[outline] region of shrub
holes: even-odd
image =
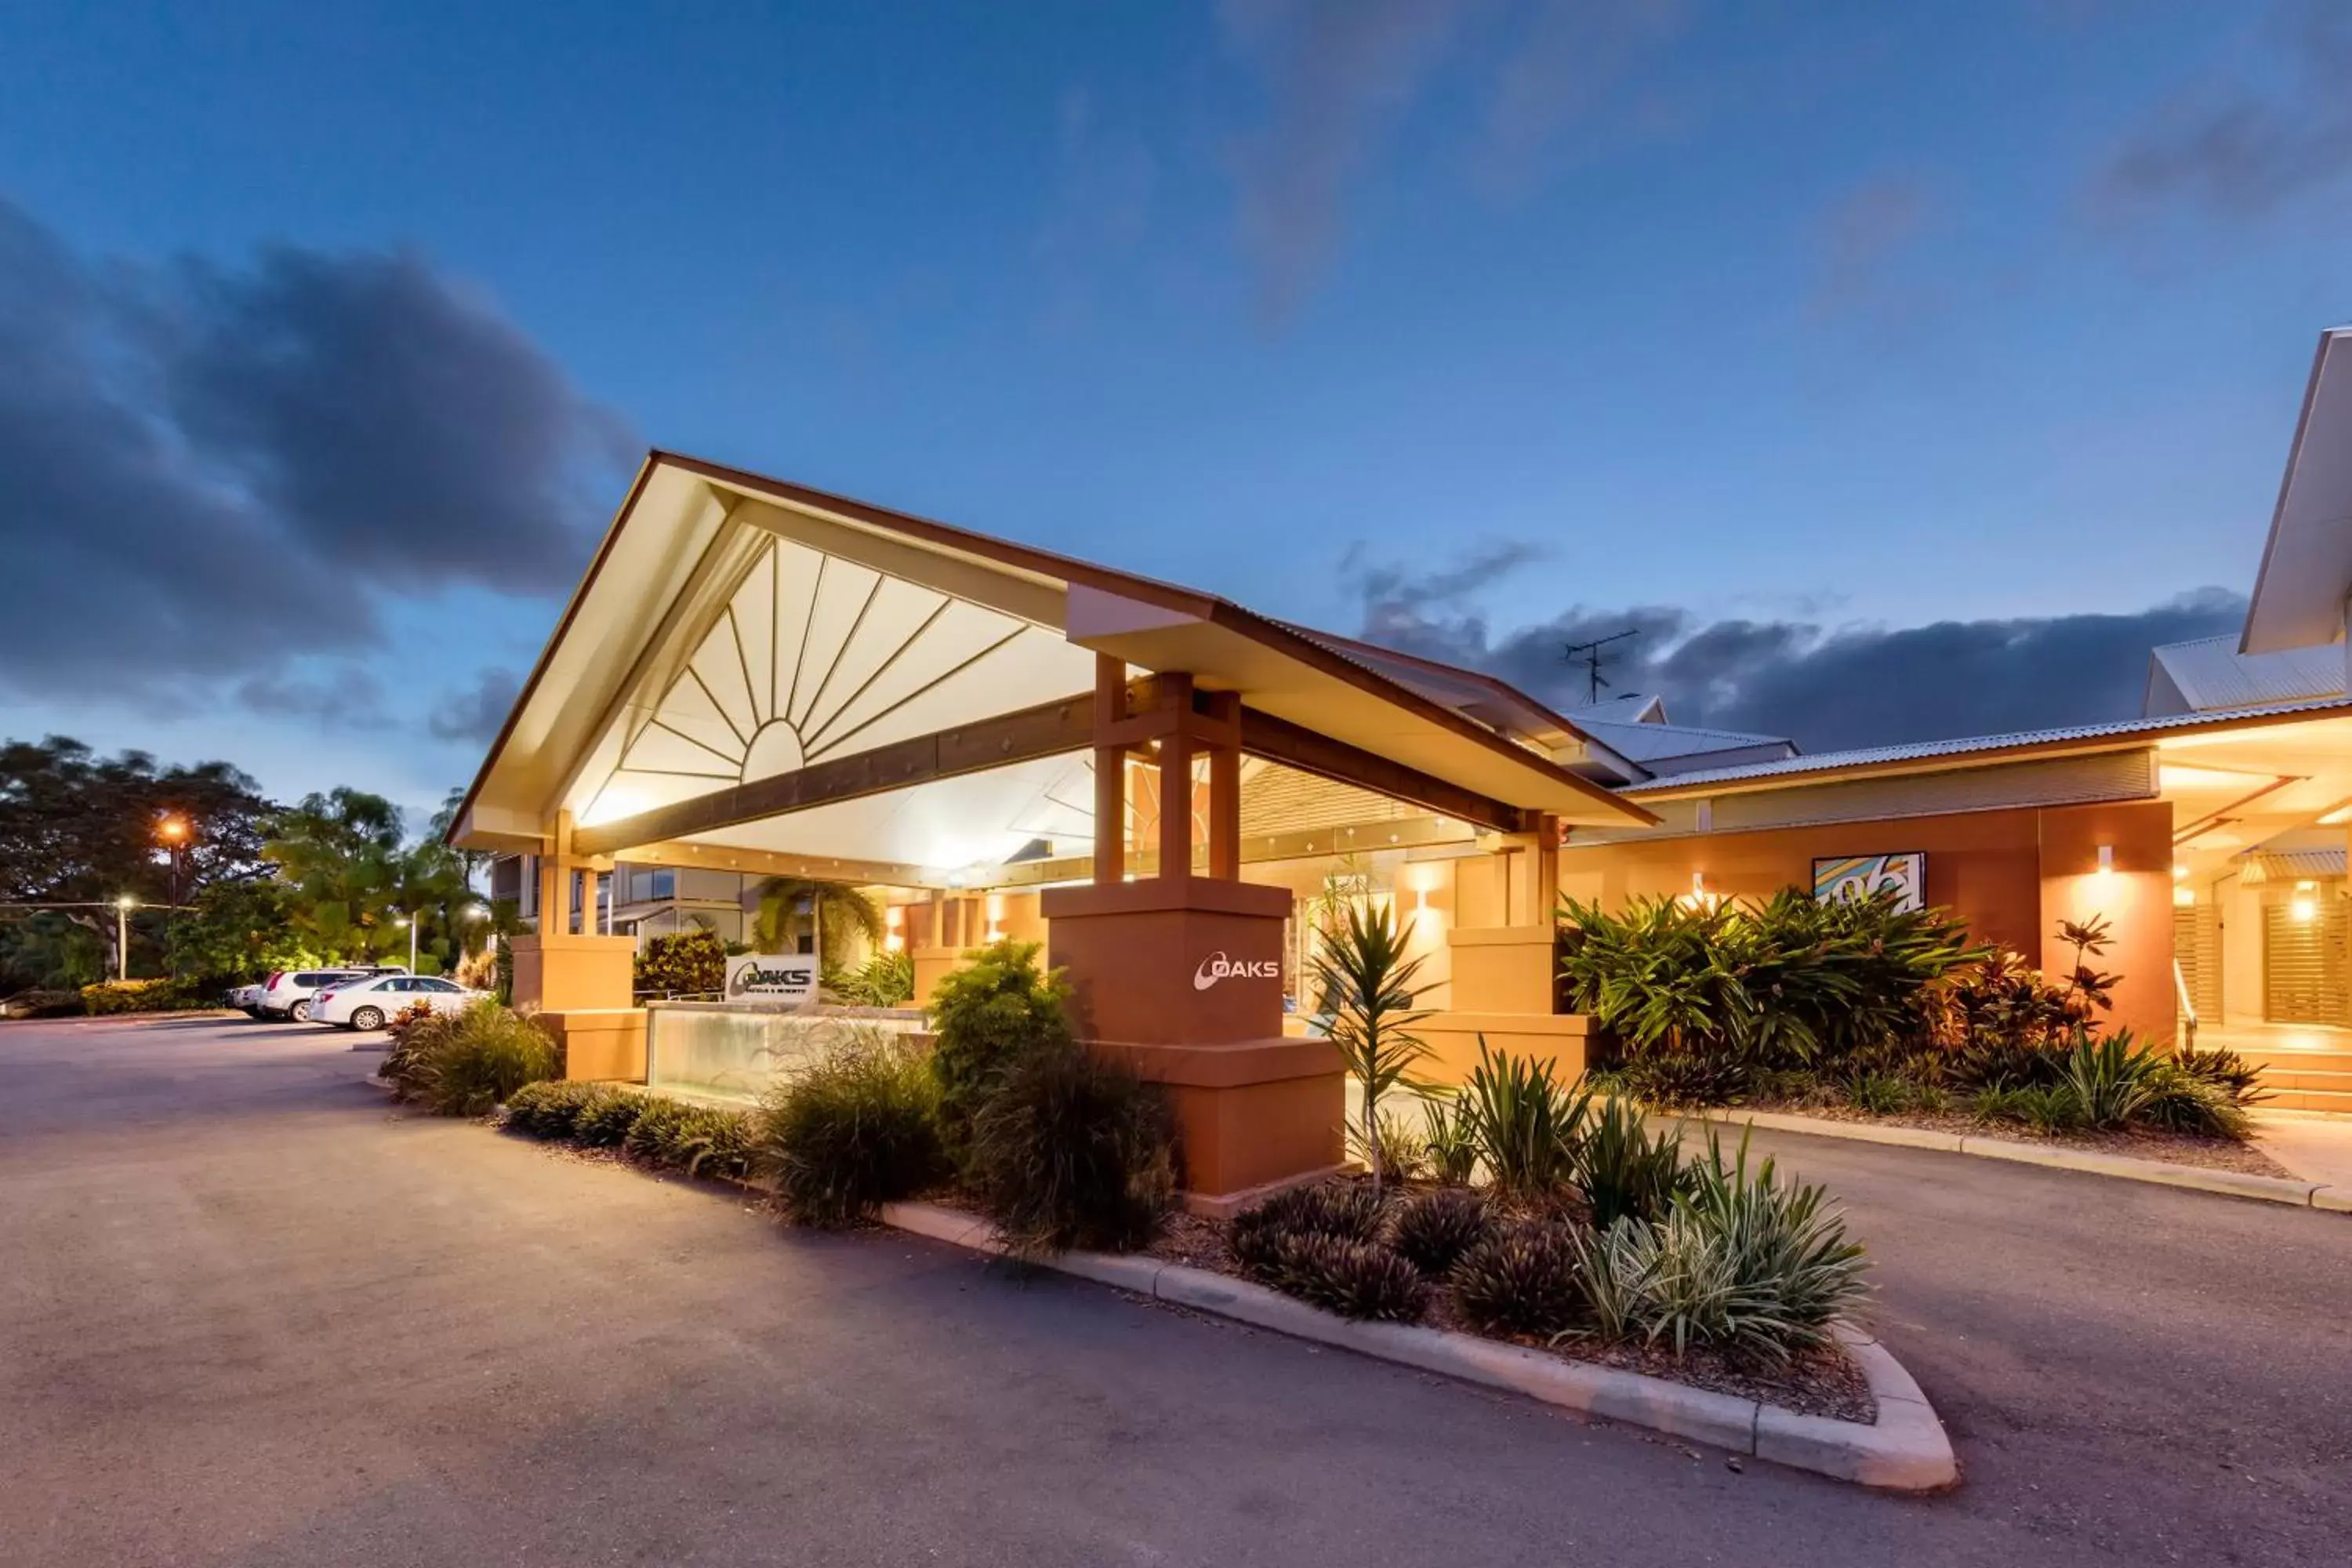
[[[2253,1127],[2244,1104],[2223,1084],[2197,1075],[2173,1059],[2160,1061],[2146,1080],[2147,1096],[2137,1113],[2144,1123],[2171,1131],[2243,1142],[2252,1137]]]
[[[1412,1264],[1384,1247],[1329,1234],[1306,1233],[1286,1237],[1276,1249],[1269,1283],[1285,1293],[1348,1319],[1414,1322],[1426,1314],[1429,1287]]]
[[[1145,1245],[1155,1235],[1176,1190],[1172,1115],[1160,1091],[1122,1065],[1107,1060],[1066,1039],[1020,1055],[1006,1068],[973,1121],[965,1173],[1009,1250],[1032,1256],[1076,1248],[1129,1250]]]
[[[851,1005],[886,1007],[902,1006],[913,999],[914,972],[911,952],[903,950],[877,952],[857,969],[827,978],[826,985],[843,1004]]]
[[[850,1028],[842,1034],[803,1074],[772,1090],[760,1114],[754,1134],[755,1167],[775,1179],[785,1212],[797,1223],[840,1227],[872,1217],[881,1204],[906,1199],[946,1179],[951,1172],[936,1121],[939,1089],[927,1061],[902,1038],[874,1028]]]
[[[654,1097],[636,1091],[602,1084],[575,1114],[572,1137],[585,1147],[622,1148],[638,1119],[656,1102]]]
[[[1606,1227],[1623,1216],[1653,1220],[1664,1215],[1681,1183],[1681,1140],[1679,1132],[1662,1129],[1654,1136],[1648,1131],[1638,1106],[1621,1098],[1606,1102],[1570,1144],[1574,1182],[1585,1195],[1594,1226]]]
[[[1492,1053],[1480,1037],[1480,1057],[1461,1096],[1461,1109],[1498,1193],[1517,1198],[1541,1198],[1551,1194],[1573,1178],[1573,1146],[1590,1106],[1591,1095],[1559,1085],[1553,1079],[1550,1064]]]
[[[524,1085],[507,1099],[506,1126],[522,1134],[542,1140],[572,1138],[574,1123],[582,1110],[600,1092],[601,1085],[577,1080],[543,1080]]]
[[[1423,1101],[1426,1121],[1425,1144],[1431,1174],[1438,1182],[1451,1185],[1466,1185],[1474,1177],[1478,1150],[1475,1131],[1462,1108],[1459,1094],[1449,1094]]]
[[[1390,1227],[1390,1247],[1424,1274],[1433,1277],[1445,1274],[1465,1252],[1486,1238],[1495,1230],[1489,1206],[1482,1194],[1465,1188],[1449,1187],[1410,1196],[1398,1205]]]
[[[421,1100],[440,1115],[483,1116],[526,1084],[556,1077],[561,1066],[554,1042],[530,1021],[495,1002],[484,1000],[461,1012],[413,1026],[381,1071],[399,1084],[404,1093]]]
[[[1842,1217],[1821,1185],[1780,1182],[1769,1157],[1751,1174],[1744,1135],[1735,1162],[1727,1164],[1712,1139],[1707,1157],[1690,1166],[1689,1185],[1662,1226],[1652,1228],[1659,1246],[1643,1289],[1648,1334],[1673,1340],[1678,1354],[1691,1338],[1711,1339],[1727,1350],[1775,1362],[1828,1342],[1832,1325],[1867,1296],[1865,1250],[1847,1237]]]
[[[1969,945],[1964,928],[1939,910],[1904,910],[1893,897],[1822,901],[1800,888],[1784,888],[1765,901],[1708,904],[1665,898],[1634,900],[1621,916],[1570,900],[1563,908],[1561,973],[1573,1006],[1591,1015],[1626,1049],[1626,1066],[1653,1056],[1760,1068],[1844,1063],[1859,1052],[1882,1049],[1916,1026],[1918,997],[1954,969],[1982,956],[1985,950]]]
[[[2220,1089],[2242,1108],[2269,1097],[2258,1091],[2259,1069],[2236,1052],[2226,1048],[2201,1049],[2192,1047],[2179,1051],[2172,1059],[2175,1066],[2188,1076]]]
[[[697,1104],[648,1095],[621,1142],[624,1154],[656,1166],[680,1171],[689,1175],[740,1176],[746,1170],[751,1140],[750,1112]]]
[[[1714,1107],[1738,1103],[1749,1094],[1756,1074],[1748,1061],[1727,1055],[1655,1053],[1632,1058],[1617,1072],[1624,1090],[1647,1104],[1661,1107]]]
[[[1573,1229],[1557,1222],[1522,1223],[1470,1248],[1455,1265],[1449,1280],[1456,1307],[1465,1321],[1481,1332],[1551,1339],[1567,1331],[1584,1315],[1580,1255]]]
[[[715,932],[698,928],[651,937],[634,963],[634,990],[639,994],[667,995],[719,993],[725,987],[726,948]]]
[[[1039,943],[1005,941],[989,946],[941,980],[929,1005],[930,1018],[938,1039],[929,1061],[940,1089],[939,1121],[950,1154],[962,1163],[978,1112],[1009,1068],[1024,1057],[1066,1046],[1072,1038],[1066,1013],[1068,991],[1061,972],[1041,973],[1036,963]]]
[[[2137,1121],[2153,1091],[2152,1079],[2164,1061],[2152,1048],[2137,1046],[2128,1029],[2098,1039],[2084,1028],[2074,1033],[2062,1084],[2073,1095],[2083,1122],[2095,1129],[2114,1131]]]
[[[1418,1178],[1430,1165],[1429,1138],[1410,1118],[1384,1109],[1378,1115],[1376,1137],[1368,1143],[1360,1123],[1348,1126],[1344,1142],[1348,1155],[1376,1173],[1377,1184],[1400,1184]]]
[[[201,1008],[215,1005],[213,995],[194,982],[170,978],[102,982],[79,988],[83,1010],[90,1016],[101,1016]]]
[[[1594,1336],[1608,1342],[1621,1340],[1638,1331],[1645,1299],[1651,1247],[1649,1226],[1639,1221],[1571,1232],[1583,1310]]]
[[[1890,1114],[1906,1110],[1914,1100],[1912,1085],[1895,1074],[1866,1071],[1856,1075],[1846,1082],[1847,1102],[1853,1109],[1874,1114]]]
[[[1288,1237],[1308,1234],[1330,1235],[1369,1244],[1378,1237],[1383,1215],[1382,1198],[1367,1184],[1338,1182],[1287,1189],[1236,1215],[1228,1229],[1227,1245],[1245,1274],[1270,1282],[1281,1242]]]

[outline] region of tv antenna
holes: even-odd
[[[1638,628],[1628,629],[1589,642],[1569,645],[1565,648],[1565,660],[1572,665],[1580,661],[1585,663],[1589,684],[1589,704],[1598,704],[1600,691],[1612,685],[1601,673],[1605,661],[1601,650],[1613,643],[1638,635]]]

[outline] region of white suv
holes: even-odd
[[[263,984],[253,1013],[256,1017],[283,1019],[299,1023],[310,1021],[311,997],[322,987],[344,981],[406,972],[403,967],[352,965],[272,973]]]

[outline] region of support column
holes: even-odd
[[[535,1013],[538,1025],[563,1046],[566,1075],[575,1079],[641,1080],[646,1077],[647,1014],[633,1005],[635,939],[600,934],[595,913],[600,879],[610,861],[586,860],[573,853],[572,815],[562,811],[541,843],[539,874],[540,907],[537,931],[512,939],[514,1005]],[[573,876],[582,878],[582,918],[576,932],[571,918]]]
[[[1219,745],[1211,751],[1209,766],[1208,875],[1213,879],[1239,881],[1241,873],[1240,751],[1236,745]],[[1219,722],[1238,726],[1240,703],[1237,694],[1217,693],[1211,702],[1210,715]]]
[[[1163,879],[1181,879],[1192,877],[1193,741],[1190,724],[1192,691],[1192,676],[1181,672],[1160,676],[1162,703],[1174,710],[1176,721],[1160,739],[1159,876]]]
[[[1283,1037],[1282,939],[1292,900],[1287,889],[1240,881],[1239,699],[1232,693],[1197,694],[1189,672],[1157,672],[1149,710],[1127,713],[1125,666],[1099,662],[1096,713],[1097,859],[1093,884],[1045,889],[1039,906],[1049,923],[1050,963],[1068,972],[1074,1030],[1092,1048],[1163,1086],[1180,1125],[1186,1203],[1197,1211],[1226,1214],[1263,1191],[1320,1176],[1340,1165],[1345,1079],[1330,1041]],[[1124,822],[1123,772],[1126,752],[1150,744],[1158,747],[1160,812],[1158,875],[1126,882],[1124,845],[1108,825]],[[1210,755],[1207,876],[1194,873],[1192,760],[1203,750]]]
[[[1097,653],[1094,723],[1098,742],[1094,749],[1094,834],[1093,880],[1097,884],[1116,884],[1124,880],[1126,826],[1126,747],[1101,742],[1125,717],[1127,668],[1122,658]]]

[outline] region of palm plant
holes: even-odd
[[[1359,1146],[1369,1154],[1375,1194],[1381,1190],[1387,1159],[1381,1152],[1380,1099],[1429,1055],[1429,1047],[1412,1029],[1430,1013],[1412,1007],[1420,990],[1414,984],[1424,960],[1407,956],[1411,928],[1400,931],[1391,905],[1378,902],[1366,909],[1350,904],[1327,936],[1316,958],[1317,980],[1334,1013],[1328,1031],[1346,1068],[1364,1088]]]
[[[799,878],[770,877],[758,886],[759,905],[753,926],[753,944],[757,951],[773,953],[795,950],[803,934],[813,934],[822,963],[833,966],[845,965],[859,942],[878,948],[887,928],[884,913],[873,900],[848,885]]]

